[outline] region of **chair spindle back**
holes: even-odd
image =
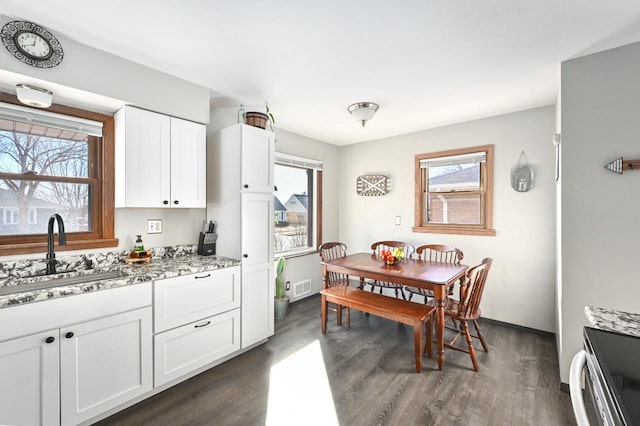
[[[338,242],[326,242],[319,246],[318,251],[322,261],[333,260],[347,255],[347,248],[346,244]],[[334,272],[328,272],[328,281],[326,284],[329,288],[338,285],[348,286],[349,282],[348,275]]]
[[[463,252],[459,249],[451,246],[441,245],[424,245],[417,248],[416,253],[416,257],[421,260],[460,265],[463,258]]]
[[[482,263],[468,270],[463,281],[460,286],[459,296],[458,313],[461,317],[477,317],[482,297],[488,274],[492,264],[492,258],[484,258]]]

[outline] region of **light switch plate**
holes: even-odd
[[[147,221],[148,226],[147,229],[147,233],[150,234],[162,233],[162,220],[157,219],[155,220],[151,220],[151,219]]]
[[[401,216],[395,216],[395,225],[401,225]]]

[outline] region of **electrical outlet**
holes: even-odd
[[[395,225],[401,225],[401,216],[395,216]]]
[[[290,290],[290,281],[287,281],[285,285],[285,290],[288,291]]]
[[[147,233],[150,234],[162,233],[162,220],[148,220],[147,223]]]

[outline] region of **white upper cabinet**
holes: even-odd
[[[242,150],[241,157],[242,176],[241,180],[242,186],[241,190],[244,192],[273,193],[274,189],[274,173],[273,169],[274,159],[274,134],[258,128],[250,126],[241,126],[241,130],[242,134],[241,138]]]
[[[206,208],[206,134],[204,125],[128,106],[115,113],[115,207],[151,207]]]
[[[171,199],[172,207],[195,208],[206,208],[206,130],[204,125],[172,117],[170,122],[171,128]]]

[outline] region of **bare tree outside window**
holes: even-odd
[[[89,176],[89,136],[82,133],[0,119],[0,210],[17,210],[17,216],[12,224],[4,223],[0,224],[0,235],[42,234],[46,233],[47,219],[52,213],[59,213],[64,217],[68,232],[82,232],[91,230],[91,194],[92,180]]]

